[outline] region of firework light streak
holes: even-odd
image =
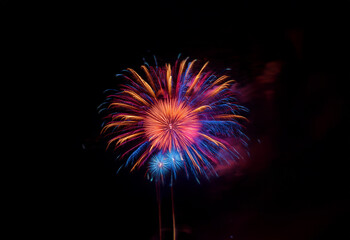
[[[166,176],[171,175],[171,179],[176,178],[176,174],[179,170],[183,170],[187,176],[193,175],[197,180],[199,175],[205,176],[216,175],[215,166],[229,163],[239,158],[239,153],[221,137],[234,137],[238,139],[245,139],[242,123],[246,118],[239,114],[248,110],[237,103],[234,92],[230,88],[235,81],[230,79],[226,74],[218,75],[207,69],[208,62],[198,67],[195,59],[189,63],[188,58],[181,61],[178,57],[174,65],[167,64],[163,67],[152,67],[146,63],[141,67],[143,74],[138,73],[130,68],[126,69],[123,74],[117,74],[125,79],[126,84],[121,85],[121,90],[108,90],[109,94],[106,100],[101,106],[101,111],[108,111],[101,133],[108,138],[107,149],[112,146],[116,149],[122,147],[128,149],[120,156],[125,159],[123,167],[129,167],[131,172],[145,165],[148,179],[164,182]],[[231,156],[227,159],[227,152]]]
[[[179,57],[174,65],[167,64],[163,67],[153,67],[146,63],[141,67],[143,74],[139,74],[129,67],[124,74],[116,75],[123,77],[126,83],[121,86],[120,90],[106,90],[109,94],[105,102],[100,105],[100,112],[107,112],[101,133],[107,137],[108,141],[107,147],[121,148],[126,149],[120,157],[125,160],[120,169],[127,166],[131,171],[146,166],[146,175],[151,181],[155,180],[158,206],[159,230],[159,238],[162,239],[160,184],[169,180],[171,189],[173,236],[173,240],[176,239],[174,204],[173,181],[182,169],[188,178],[191,174],[199,182],[198,176],[202,175],[206,177],[217,174],[214,167],[224,164],[228,164],[240,158],[239,152],[222,138],[225,137],[234,137],[245,145],[247,138],[243,131],[242,122],[248,120],[241,113],[248,110],[239,105],[231,88],[235,81],[229,79],[228,75],[215,73],[207,69],[208,62],[200,66],[194,63],[198,60],[188,61],[188,57],[180,62]]]

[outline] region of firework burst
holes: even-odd
[[[171,178],[176,177],[176,172],[183,169],[187,176],[191,174],[196,177],[200,175],[208,176],[215,174],[214,167],[219,164],[229,163],[238,158],[240,154],[221,137],[235,137],[239,140],[245,140],[242,123],[246,118],[241,115],[246,109],[238,104],[234,93],[230,88],[235,81],[229,79],[228,75],[215,73],[207,69],[208,62],[198,67],[195,60],[189,62],[188,58],[181,61],[178,59],[173,66],[166,64],[162,67],[153,67],[146,64],[141,67],[143,75],[129,68],[122,74],[117,75],[125,78],[126,84],[122,85],[120,90],[108,90],[112,93],[107,97],[106,102],[101,105],[102,110],[108,111],[104,125],[101,132],[109,139],[107,147],[112,146],[116,149],[124,145],[127,150],[120,156],[126,160],[123,166],[130,167],[131,171],[144,166],[151,179],[159,180],[170,174]]]

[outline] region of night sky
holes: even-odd
[[[129,67],[139,70],[144,58],[151,64],[155,54],[159,64],[173,63],[179,53],[192,59],[208,60],[214,69],[231,68],[231,74],[242,90],[242,100],[249,109],[247,133],[251,140],[250,145],[251,157],[236,169],[226,170],[223,175],[200,184],[193,180],[179,179],[174,186],[175,213],[179,239],[224,240],[253,240],[257,239],[316,240],[347,238],[349,209],[347,196],[349,179],[346,165],[348,148],[346,102],[349,61],[348,43],[345,37],[345,7],[333,1],[331,5],[317,1],[220,1],[163,1],[159,2],[113,1],[59,1],[33,2],[3,1],[1,10],[7,62],[11,68],[12,87],[24,93],[22,101],[33,103],[29,116],[34,116],[36,120],[29,126],[31,138],[40,137],[30,149],[35,150],[33,161],[23,164],[29,169],[24,178],[11,176],[19,188],[10,191],[19,195],[11,208],[15,214],[11,214],[12,232],[49,239],[56,237],[103,239],[158,239],[158,213],[154,183],[145,179],[142,171],[130,173],[126,170],[116,174],[120,162],[115,159],[117,154],[105,149],[106,143],[99,135],[102,116],[97,114],[97,106],[103,102],[105,89],[118,87],[119,80],[114,75]],[[169,188],[163,187],[162,206],[164,239],[171,239],[171,201]],[[15,149],[20,152],[21,142],[16,142]]]

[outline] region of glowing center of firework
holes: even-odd
[[[190,144],[194,143],[200,129],[200,124],[197,115],[193,111],[193,109],[183,103],[178,103],[178,100],[167,100],[161,101],[154,105],[148,112],[144,122],[144,127],[146,135],[152,143],[152,146],[164,151],[169,150],[170,152],[172,148],[181,149],[186,149]]]

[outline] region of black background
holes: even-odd
[[[11,204],[5,206],[9,211],[8,219],[12,233],[48,238],[65,237],[104,239],[110,236],[116,239],[157,239],[158,215],[154,184],[146,180],[141,173],[116,172],[119,163],[114,160],[116,154],[105,150],[105,144],[99,135],[101,121],[96,109],[103,100],[103,90],[117,87],[116,74],[128,67],[138,70],[144,56],[151,63],[154,54],[160,63],[173,62],[179,53],[186,57],[209,60],[214,66],[232,68],[233,77],[244,86],[250,84],[263,70],[266,63],[278,60],[284,64],[279,80],[277,116],[280,128],[274,143],[277,154],[257,171],[244,171],[240,175],[204,181],[199,186],[195,181],[179,180],[175,186],[175,207],[179,239],[334,239],[347,236],[348,193],[347,149],[348,145],[347,132],[346,103],[348,72],[348,50],[345,7],[337,2],[325,3],[318,1],[163,1],[159,2],[113,1],[56,1],[36,2],[2,1],[2,34],[6,76],[4,88],[5,103],[16,102],[8,108],[17,114],[6,114],[10,126],[17,130],[8,141],[14,150],[7,161],[13,168],[6,182]],[[171,235],[171,209],[169,188],[163,188],[163,222],[165,239]],[[264,129],[264,125],[259,125],[256,131]],[[256,140],[253,131],[252,142]]]

